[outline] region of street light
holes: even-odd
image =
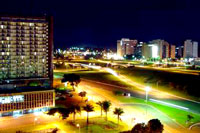
[[[36,121],[39,119],[35,118],[34,121],[34,125],[36,125]]]
[[[148,99],[148,93],[151,89],[148,85],[146,88],[145,86],[146,96],[146,103]]]
[[[79,128],[79,133],[80,133],[80,125],[79,124],[75,125]]]

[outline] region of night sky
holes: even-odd
[[[140,41],[149,41],[155,39],[164,39],[170,43],[178,45],[182,45],[185,39],[192,39],[200,42],[200,2],[197,0],[93,0],[87,1],[89,0],[5,0],[1,2],[0,14],[42,15],[45,14],[54,16],[54,44],[55,48],[65,48],[73,46],[90,46],[97,47],[116,48],[116,41],[123,37],[126,38],[137,39]]]

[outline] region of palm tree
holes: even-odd
[[[85,104],[87,105],[82,108],[87,112],[87,126],[89,123],[89,112],[93,112],[94,110],[94,109],[93,105],[89,104]]]
[[[114,108],[116,109],[112,112],[116,115],[117,115],[118,119],[118,123],[119,125],[119,121],[120,117],[124,112],[122,108]]]
[[[81,107],[78,105],[72,105],[70,108],[70,112],[73,113],[73,119],[75,123],[75,117],[76,113],[80,113],[81,111]]]
[[[87,93],[86,91],[83,91],[79,93],[79,96],[82,97],[82,101],[84,96],[85,97]]]
[[[106,114],[106,122],[107,120],[107,112],[109,111],[111,104],[111,102],[109,101],[105,101],[107,100],[103,101],[103,109]]]
[[[103,104],[103,102],[102,101],[98,101],[96,104],[100,106],[101,110],[101,116],[102,116]]]

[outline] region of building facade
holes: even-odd
[[[23,92],[4,94],[0,94],[0,116],[15,116],[24,114],[37,112],[40,111],[47,111],[49,107],[51,107],[55,106],[55,94],[53,90],[47,90],[43,91],[37,91]]]
[[[33,113],[39,110],[44,111],[51,107],[55,105],[55,97],[54,90],[52,90],[53,78],[53,67],[52,63],[53,55],[53,17],[22,17],[4,16],[0,16],[0,116],[7,116],[19,114]]]
[[[37,80],[46,85],[52,86],[53,73],[52,70],[52,64],[53,28],[53,19],[50,17],[11,17],[5,16],[0,18],[0,88],[2,88],[9,84],[9,89],[13,83],[13,87],[19,85],[14,83],[21,81],[20,85],[24,84],[24,86],[28,84],[27,80],[31,81],[29,82]]]
[[[144,58],[155,58],[160,59],[171,58],[175,58],[175,45],[171,45],[167,42],[163,40],[157,39],[158,40],[153,40],[148,43],[150,44],[144,44],[142,50],[143,59]]]
[[[170,45],[170,58],[175,59],[176,51],[176,46],[174,45]]]
[[[179,58],[183,58],[184,48],[184,46],[180,46],[176,48],[176,57]]]
[[[122,39],[117,41],[117,55],[121,57],[125,56],[126,55],[133,55],[135,51],[135,48],[138,42],[137,40],[131,40],[127,38],[122,38]]]
[[[192,52],[193,58],[198,58],[198,42],[194,41],[193,44],[193,50],[192,48],[193,54]]]
[[[186,40],[184,43],[184,50],[183,57],[186,58],[197,58],[198,56],[198,42],[193,41],[192,43],[192,40]]]

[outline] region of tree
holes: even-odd
[[[103,107],[103,103],[104,102],[98,101],[96,104],[100,106],[101,110],[101,117],[102,115]]]
[[[81,81],[80,76],[75,74],[64,74],[62,81],[64,83],[65,82],[69,82],[73,89],[75,92],[75,90],[74,86],[78,86],[78,85]]]
[[[161,124],[160,120],[156,119],[150,119],[152,120],[148,121],[147,127],[148,131],[148,133],[162,133],[164,129],[162,123]]]
[[[159,121],[161,120],[156,119],[152,119],[150,120],[149,120],[147,125],[144,123],[139,123],[134,126],[131,131],[126,131],[122,133],[162,133],[164,129],[164,128],[161,122]]]
[[[85,97],[87,93],[86,91],[83,91],[79,93],[79,97],[80,95],[82,97],[82,101],[84,96]]]
[[[69,117],[70,111],[68,108],[51,108],[48,112],[47,114],[50,115],[54,115],[55,113],[59,113],[62,117],[62,119],[67,119],[65,118]]]
[[[145,124],[146,123],[139,123],[137,124],[132,128],[131,133],[146,133],[147,132],[147,128]]]
[[[81,111],[81,107],[78,105],[72,105],[70,108],[70,112],[73,113],[73,119],[75,123],[75,117],[76,113],[80,113]]]
[[[118,125],[119,123],[120,116],[124,113],[124,112],[122,108],[114,108],[116,109],[112,112],[116,115],[117,115],[118,121]]]
[[[83,107],[83,111],[84,109],[87,113],[87,126],[89,123],[89,112],[93,112],[94,110],[94,109],[93,105],[89,104],[85,104],[87,105]]]
[[[107,120],[107,112],[109,111],[111,104],[111,102],[109,101],[105,101],[107,100],[103,101],[103,109],[106,114],[106,122]]]

